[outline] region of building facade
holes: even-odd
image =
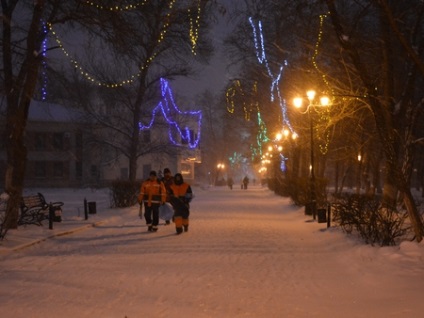
[[[105,155],[106,150],[97,144],[90,142],[86,127],[89,123],[85,120],[83,114],[72,111],[59,105],[40,102],[33,102],[30,108],[25,139],[25,143],[28,151],[25,178],[25,187],[103,187],[107,186],[116,179],[127,180],[129,176],[128,165],[128,160],[125,156],[117,154],[112,161],[111,156]],[[173,174],[181,172],[188,182],[195,182],[194,165],[200,162],[200,154],[195,150],[191,150],[183,146],[171,153],[149,153],[139,158],[137,164],[137,180],[143,180],[147,178],[151,170],[161,171],[165,168],[170,168]],[[6,157],[5,144],[3,141],[0,147],[0,184],[3,185],[6,168]],[[159,129],[143,132],[150,137],[144,141],[149,142],[151,136],[164,133]],[[0,121],[4,121],[3,115]]]

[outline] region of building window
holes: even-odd
[[[75,175],[77,179],[81,179],[83,175],[82,170],[82,162],[78,161],[79,162],[75,162]]]
[[[45,178],[46,176],[46,162],[37,161],[34,165],[35,171],[35,177],[38,178]]]
[[[96,178],[97,178],[98,173],[97,170],[97,166],[95,165],[91,165],[90,173],[91,177]]]
[[[76,133],[75,138],[75,145],[76,149],[81,150],[83,147],[83,136],[81,132],[77,132],[79,133]]]
[[[63,150],[64,148],[64,134],[62,133],[54,133],[53,136],[53,149],[58,150]]]
[[[64,173],[64,169],[63,162],[54,162],[53,165],[53,177],[59,178],[57,177],[63,177]]]
[[[36,133],[34,139],[35,137],[35,150],[45,150],[46,148],[46,135],[41,133]]]

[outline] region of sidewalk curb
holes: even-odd
[[[45,238],[36,239],[30,242],[24,243],[20,245],[2,250],[0,246],[0,254],[4,255],[10,252],[13,252],[21,250],[40,243],[52,238],[62,236],[69,235],[86,229],[98,226],[106,222],[104,221],[100,221],[88,224],[87,224],[73,229],[55,233],[51,235],[44,237]]]

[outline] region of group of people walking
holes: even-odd
[[[191,186],[185,182],[181,173],[177,173],[173,177],[169,168],[163,170],[164,177],[159,180],[156,171],[151,171],[147,180],[142,183],[138,200],[142,208],[144,205],[144,215],[147,227],[149,232],[155,232],[158,230],[160,211],[161,208],[166,209],[166,204],[171,204],[173,211],[165,220],[165,224],[170,224],[172,219],[175,225],[177,235],[188,231],[189,224],[190,204],[193,197]]]

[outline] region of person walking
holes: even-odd
[[[171,191],[171,195],[170,202],[174,209],[174,220],[176,228],[176,233],[180,235],[183,231],[186,232],[188,231],[189,223],[190,206],[189,205],[193,197],[193,195],[191,187],[188,183],[184,182],[182,174],[178,173],[174,177],[174,183],[170,187]]]
[[[138,199],[140,205],[144,203],[144,208],[145,210],[144,215],[149,232],[155,232],[158,230],[159,216],[159,209],[160,205],[165,203],[166,197],[166,191],[165,187],[163,183],[157,179],[157,175],[155,171],[151,171],[149,175],[149,179],[143,182],[140,189],[140,193]]]
[[[171,189],[170,187],[174,182],[174,177],[173,177],[169,168],[165,168],[163,171],[163,177],[161,180],[164,184],[166,191],[166,202],[170,202],[171,193]],[[165,225],[169,225],[170,224],[173,217],[173,213],[169,213],[170,211],[173,212],[172,208],[168,205],[166,204],[160,207],[160,217],[164,219],[165,221]]]
[[[243,183],[243,187],[246,191],[249,183],[249,179],[248,176],[245,176],[242,182]]]
[[[229,187],[232,191],[233,187],[234,182],[232,177],[228,177],[227,182],[228,187]]]

